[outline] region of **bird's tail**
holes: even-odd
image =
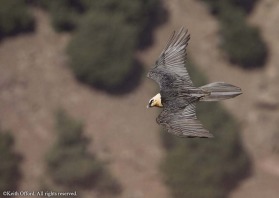
[[[210,94],[200,99],[202,101],[216,101],[223,100],[235,97],[241,94],[242,94],[242,92],[240,88],[230,84],[222,82],[215,82],[199,87],[203,90],[210,93]]]

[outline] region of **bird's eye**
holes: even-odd
[[[154,99],[150,100],[149,105],[151,105],[152,104],[154,100],[152,100]]]

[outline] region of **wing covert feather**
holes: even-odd
[[[183,28],[181,28],[179,32],[177,34],[174,32],[168,41],[166,46],[160,55],[158,59],[155,64],[155,68],[151,69],[147,76],[152,79],[156,81],[159,84],[163,84],[159,81],[162,79],[158,78],[156,79],[152,78],[152,73],[156,73],[158,69],[167,73],[172,74],[184,84],[184,87],[193,87],[193,84],[187,71],[185,66],[186,58],[187,53],[186,50],[190,36],[188,33],[188,31]]]
[[[195,107],[196,102],[191,102],[193,103],[188,104],[185,109],[175,111],[173,110],[168,109],[168,107],[165,107],[161,114],[158,116],[157,120],[158,124],[159,124],[165,127],[169,133],[173,134],[180,137],[204,137],[209,138],[214,136],[207,130],[202,126],[201,122],[197,119],[196,114],[196,105]]]

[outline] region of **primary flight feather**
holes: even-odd
[[[211,133],[203,127],[201,123],[196,116],[196,103],[200,101],[217,101],[232,98],[241,94],[242,93],[240,88],[230,84],[222,82],[215,82],[199,87],[194,86],[187,71],[185,66],[186,56],[186,48],[190,39],[189,32],[182,27],[178,33],[174,32],[168,41],[166,46],[160,55],[153,68],[148,72],[147,76],[158,83],[160,87],[160,93],[151,98],[147,107],[163,107],[163,110],[156,119],[157,123],[165,127],[169,133],[182,137],[214,137]]]

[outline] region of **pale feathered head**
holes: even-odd
[[[161,96],[159,92],[158,94],[154,96],[154,97],[150,99],[149,104],[148,103],[147,108],[154,107],[163,107],[162,103],[161,102]]]

